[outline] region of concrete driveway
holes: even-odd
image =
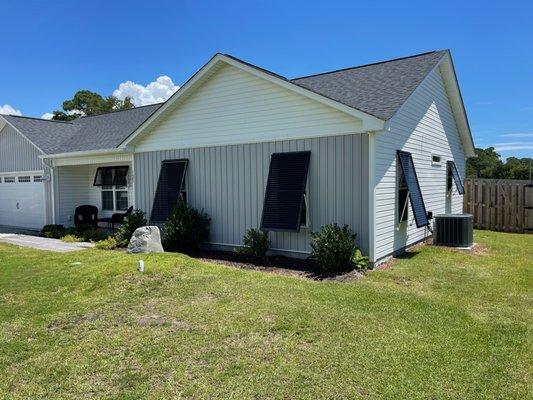
[[[0,242],[4,242],[19,246],[32,248],[40,250],[46,250],[56,252],[67,252],[78,251],[93,247],[92,243],[83,242],[69,243],[64,242],[58,239],[53,239],[19,233],[0,233]],[[0,232],[5,232],[7,229],[0,229]]]

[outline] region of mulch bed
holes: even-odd
[[[273,273],[290,276],[296,276],[316,280],[327,280],[343,282],[349,282],[364,276],[364,273],[359,271],[348,271],[337,274],[324,274],[315,263],[307,259],[300,259],[287,257],[279,255],[269,256],[267,260],[263,260],[247,255],[228,251],[200,250],[192,254],[188,254],[192,257],[207,262],[239,268]]]

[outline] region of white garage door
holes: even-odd
[[[44,184],[42,181],[42,174],[29,173],[27,174],[22,173],[16,175],[4,174],[0,174],[0,225],[38,229],[42,228],[45,222],[45,205]]]

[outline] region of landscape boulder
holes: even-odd
[[[127,249],[127,253],[157,253],[164,252],[161,242],[161,236],[159,228],[156,226],[144,226],[136,229],[131,238],[128,245]]]

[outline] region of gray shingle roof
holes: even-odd
[[[384,120],[391,118],[410,95],[447,52],[447,50],[426,53],[409,57],[330,72],[300,78],[292,79],[291,82],[326,97]]]
[[[55,154],[71,152],[110,149],[115,148],[160,107],[161,103],[122,111],[117,111],[105,114],[82,117],[70,122],[63,122],[8,115],[1,115],[46,154]]]
[[[385,120],[390,119],[427,75],[447,53],[446,49],[388,61],[297,78],[289,80],[281,76],[248,63],[247,64],[343,104]],[[3,115],[8,121],[23,133],[26,137],[47,154],[54,154],[83,151],[110,149],[116,148],[163,104],[156,104],[148,106],[139,107],[128,110],[93,116],[83,117],[70,122],[62,122],[15,116]],[[241,62],[245,62],[233,57],[229,56]]]

